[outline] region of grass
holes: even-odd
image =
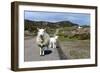
[[[84,51],[80,50],[80,51],[75,50],[71,50],[70,52],[70,56],[74,59],[77,59],[88,58],[87,54],[88,56],[88,52],[83,50]]]
[[[74,41],[78,39],[72,38],[73,39],[67,38],[63,37],[65,36],[60,36],[59,39],[61,41]]]
[[[64,53],[68,58],[69,59],[79,59],[90,58],[90,41],[88,40],[70,40],[66,41],[60,41],[61,47]]]

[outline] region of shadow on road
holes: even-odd
[[[52,53],[52,51],[50,50],[46,50],[44,51],[45,55],[48,55]]]
[[[68,59],[68,58],[64,53],[58,40],[57,42],[57,50],[59,54],[60,59],[63,60]]]

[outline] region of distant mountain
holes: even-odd
[[[70,21],[64,21],[54,22],[56,23],[52,22],[42,21],[36,21],[24,20],[25,25],[40,26],[44,26],[47,27],[45,26],[52,27],[66,27],[75,26],[79,26],[79,24],[73,23]]]

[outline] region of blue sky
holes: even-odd
[[[90,14],[80,13],[75,13],[61,12],[47,12],[33,11],[25,11],[24,15],[25,19],[31,20],[34,21],[44,21],[53,22],[66,21],[70,21],[74,23],[76,23],[80,25],[90,25]]]

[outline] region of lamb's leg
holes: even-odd
[[[51,42],[49,45],[49,48],[51,48]]]
[[[53,42],[53,48],[55,48],[55,44]]]
[[[55,47],[56,49],[56,45],[57,45],[55,42]]]

